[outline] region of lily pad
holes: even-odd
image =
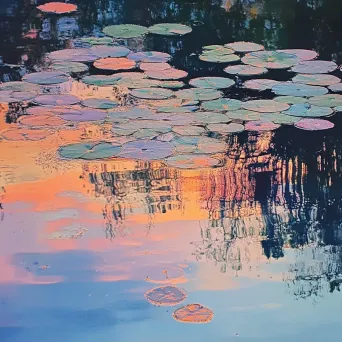
[[[237,52],[244,53],[260,51],[265,49],[263,45],[251,42],[247,42],[242,41],[238,42],[235,42],[227,44],[225,46],[232,49]]]
[[[137,139],[145,139],[147,138],[152,139],[158,137],[160,133],[158,131],[151,129],[142,129],[134,133],[133,134],[132,136]]]
[[[108,26],[103,29],[103,32],[107,35],[111,37],[118,38],[124,38],[124,39],[141,37],[147,33],[148,33],[148,28],[143,26],[130,24],[124,24],[120,25],[114,25]]]
[[[337,69],[337,66],[335,62],[329,61],[316,60],[314,61],[302,61],[295,65],[291,70],[293,72],[305,74],[319,74],[328,73],[332,72]]]
[[[109,99],[99,98],[89,98],[82,101],[82,105],[86,107],[101,109],[111,109],[116,107],[119,106],[119,103]]]
[[[158,141],[154,140],[140,140],[136,141],[129,142],[123,145],[120,153],[120,157],[139,160],[154,160],[163,159],[169,156],[173,153],[173,146],[171,143]]]
[[[274,123],[282,125],[284,124],[289,125],[295,124],[297,122],[302,118],[284,114],[287,112],[283,112],[285,113],[266,113],[261,115],[260,120],[269,122],[271,121]]]
[[[176,126],[189,125],[193,123],[194,119],[194,117],[192,113],[173,113],[171,114],[165,114],[165,115],[162,119],[167,123],[168,123],[172,126]],[[159,116],[161,115],[160,113]]]
[[[328,86],[340,83],[341,79],[337,77],[332,75],[320,74],[297,74],[292,80],[292,82],[306,84],[316,86]]]
[[[66,3],[60,2],[50,2],[43,5],[37,6],[38,7],[36,8],[45,13],[62,14],[71,13],[77,11],[77,6],[73,4]]]
[[[320,107],[312,105],[308,104],[310,103],[306,103],[304,104],[296,104],[291,106],[288,110],[283,113],[285,114],[300,117],[319,117],[328,116],[332,114],[333,114],[333,110],[329,107]]]
[[[63,83],[69,81],[69,76],[61,72],[49,71],[45,71],[47,72],[40,72],[28,74],[23,77],[23,81],[30,83],[42,85],[50,85]]]
[[[48,59],[53,60],[51,61],[73,62],[92,62],[99,58],[91,49],[84,48],[80,48],[78,49],[66,49],[54,51],[48,54],[47,55]]]
[[[130,60],[127,58],[114,58],[111,57],[107,58],[103,58],[99,59],[94,62],[94,67],[95,67],[102,70],[110,70],[114,71],[121,70],[130,70],[135,68],[136,67],[136,63],[134,61]]]
[[[296,55],[299,59],[304,61],[308,60],[312,60],[316,58],[318,55],[318,53],[312,50],[298,49],[284,49],[282,50],[276,50],[279,52],[287,53],[289,54]]]
[[[263,91],[273,89],[271,88],[279,83],[279,81],[277,81],[269,79],[253,79],[247,81],[243,83],[244,88],[250,89],[252,90]]]
[[[222,47],[220,50],[213,50],[203,51],[203,53],[199,55],[199,59],[206,62],[217,63],[231,63],[235,62],[240,61],[240,57],[234,54],[235,53],[229,53],[230,49],[224,48]],[[228,52],[225,53],[224,49]]]
[[[185,292],[177,287],[168,285],[166,286],[158,287],[150,290],[145,293],[145,297],[151,304],[159,306],[174,306],[182,302],[186,299],[187,295]]]
[[[144,108],[135,107],[130,110],[126,111],[121,111],[119,112],[115,110],[111,111],[108,112],[108,120],[116,122],[120,122],[124,121],[140,119],[151,119],[155,118],[155,114],[151,111],[145,108]]]
[[[223,96],[223,95],[220,91],[213,89],[200,88],[196,88],[194,89],[188,89],[180,90],[175,93],[176,97],[181,99],[184,100],[189,100],[208,101],[216,99],[217,99]]]
[[[81,108],[83,107],[75,108],[68,108],[66,107],[65,109],[60,111],[59,116],[65,120],[75,122],[99,121],[103,121],[105,118],[107,114],[106,112],[101,110],[95,109]]]
[[[321,107],[334,107],[341,106],[342,104],[342,95],[334,94],[327,94],[325,95],[324,95],[312,97],[307,101],[312,105],[313,105]]]
[[[100,142],[95,144],[87,143],[79,143],[63,146],[58,149],[58,154],[59,152],[60,157],[67,159],[81,159],[88,160],[105,159],[113,157],[118,155],[121,150],[121,146],[116,146],[110,143]]]
[[[195,124],[204,125],[218,123],[227,123],[231,121],[231,118],[224,114],[213,112],[195,112],[194,115],[194,122]]]
[[[207,127],[208,130],[214,132],[216,132],[220,134],[227,134],[238,133],[244,131],[244,125],[238,123],[234,123],[224,124],[219,123],[215,124],[209,124]]]
[[[265,68],[256,67],[248,65],[232,65],[234,66],[229,66],[224,69],[224,73],[225,72],[229,74],[243,76],[252,76],[265,74],[269,71]]]
[[[327,94],[328,90],[326,88],[318,86],[312,86],[304,84],[288,82],[281,82],[283,83],[279,83],[272,87],[272,92],[278,95],[292,96],[299,97],[304,97],[317,96]]]
[[[34,129],[18,128],[14,128],[16,129],[12,129],[5,131],[0,132],[0,135],[3,139],[11,141],[37,141],[42,140],[50,136],[51,136],[52,132],[46,129]]]
[[[181,79],[187,77],[188,73],[185,71],[173,68],[169,69],[161,70],[150,70],[145,72],[145,75],[150,78],[154,79],[163,80],[174,80]]]
[[[83,43],[88,44],[92,46],[101,45],[108,45],[113,43],[113,39],[110,37],[80,37],[82,38],[77,38],[77,42],[79,41]]]
[[[278,102],[290,104],[300,104],[307,103],[308,101],[308,99],[304,97],[290,96],[278,96],[273,99],[273,100]]]
[[[175,94],[170,90],[166,89],[152,88],[142,88],[140,89],[135,89],[130,92],[132,96],[142,99],[153,99],[158,100],[165,99],[169,98]]]
[[[99,46],[95,46],[90,49],[92,53],[93,53],[100,58],[107,58],[105,57],[118,58],[127,57],[131,52],[129,49],[123,46],[117,46],[97,45]]]
[[[204,154],[205,155],[197,154],[190,154],[188,155],[178,155],[172,156],[166,159],[165,161],[169,167],[181,169],[197,169],[214,167],[219,165],[221,161],[217,159]]]
[[[67,122],[66,121],[59,117],[48,115],[26,115],[20,117],[17,122],[21,124],[26,126],[37,127],[55,127],[63,125]]]
[[[203,154],[212,154],[216,153],[225,152],[227,148],[226,143],[217,139],[207,137],[191,136],[180,136],[175,138],[172,142],[175,148],[175,153],[186,154],[190,153]]]
[[[151,87],[155,88],[162,87],[162,82],[158,80],[151,80],[144,76],[142,77],[131,77],[127,76],[129,77],[124,77],[120,79],[117,83],[118,86],[126,87],[129,89],[152,88]]]
[[[173,127],[172,131],[180,135],[188,135],[192,136],[201,135],[205,133],[207,131],[202,127],[191,125],[185,125],[187,126],[180,125],[182,126],[177,126]]]
[[[252,52],[243,57],[242,60],[243,63],[257,67],[265,68],[270,69],[286,69],[291,67],[299,62],[299,58],[294,55],[281,52],[271,51],[260,51],[258,52]]]
[[[167,107],[159,107],[157,110],[157,112],[162,113],[188,113],[193,112],[199,109],[199,107],[197,106],[171,106]]]
[[[36,93],[16,91],[0,91],[0,103],[14,103],[18,102],[29,101],[33,99],[36,95]]]
[[[255,121],[260,120],[261,114],[261,113],[253,111],[242,109],[238,109],[240,110],[230,111],[226,112],[225,115],[227,117],[230,119],[234,120],[247,121]]]
[[[14,81],[12,82],[7,82],[0,84],[0,91],[4,91],[21,92],[26,92],[35,93],[37,94],[40,90],[40,86],[38,85],[33,84],[24,82],[22,81]]]
[[[173,316],[173,318],[177,321],[184,323],[207,323],[211,321],[213,317],[213,311],[208,308],[203,306],[200,304],[189,304],[187,305],[182,307],[174,311]]]
[[[60,106],[66,106],[76,104],[80,102],[79,98],[73,95],[63,94],[59,95],[55,95],[43,94],[45,95],[40,95],[36,97],[35,96],[34,102],[37,104],[41,105]]]
[[[159,81],[159,85],[157,86],[164,88],[175,89],[179,89],[184,87],[185,85],[185,83],[181,81]],[[150,82],[152,81],[150,80],[149,80]]]
[[[161,24],[156,24],[148,28],[149,32],[150,33],[159,35],[174,36],[184,35],[189,33],[192,32],[192,28],[188,26],[182,24],[170,23],[159,23]]]
[[[158,71],[170,69],[172,68],[170,64],[162,62],[154,63],[146,62],[142,62],[141,64],[140,62],[139,68],[143,71]]]
[[[300,129],[307,130],[311,131],[322,130],[330,129],[334,127],[334,124],[327,120],[319,119],[302,119],[296,123],[295,126],[296,127]]]
[[[270,121],[265,121],[259,120],[261,121],[250,121],[245,124],[245,129],[251,131],[271,131],[276,129],[280,127],[280,125]]]
[[[211,111],[216,111],[220,112],[225,111],[232,111],[240,109],[243,103],[244,102],[242,102],[238,100],[225,98],[221,98],[216,100],[211,101],[207,101],[203,103],[201,105],[204,110]]]
[[[337,93],[342,93],[342,83],[338,83],[333,85],[332,85],[328,87],[332,92]]]
[[[169,54],[161,52],[155,51],[148,51],[144,52],[139,52],[133,53],[128,56],[129,59],[134,61],[137,62],[158,63],[168,62],[171,58]]]
[[[87,75],[81,79],[82,82],[89,85],[100,86],[110,86],[117,85],[119,80],[121,80],[121,78],[120,76],[112,75],[107,76],[105,75]]]
[[[222,77],[202,77],[198,78],[190,79],[189,84],[192,86],[202,88],[219,89],[223,89],[232,87],[235,83],[236,82],[231,79]]]
[[[264,113],[281,112],[286,110],[290,108],[289,104],[277,102],[272,100],[251,100],[243,103],[242,106],[245,109],[258,112]]]
[[[82,63],[76,62],[56,62],[49,66],[50,69],[66,74],[74,74],[87,72],[89,68],[88,67],[88,66]]]

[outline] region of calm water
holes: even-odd
[[[188,170],[173,169],[158,161],[113,160],[98,162],[67,162],[53,158],[53,151],[67,141],[73,141],[67,130],[45,141],[31,142],[0,141],[0,338],[1,342],[114,341],[166,342],[177,341],[279,341],[336,341],[342,330],[340,285],[342,281],[342,157],[341,120],[338,114],[329,119],[336,124],[334,129],[321,132],[304,132],[289,126],[260,134],[244,133],[227,138],[228,146],[224,166],[212,169]],[[44,53],[68,47],[71,38],[98,34],[105,25],[130,23],[148,26],[161,22],[177,22],[193,26],[193,33],[181,38],[149,37],[129,43],[131,49],[164,51],[174,56],[171,65],[189,71],[189,77],[208,75],[222,76],[222,66],[200,62],[196,56],[202,46],[244,40],[260,43],[269,49],[301,48],[317,50],[321,59],[342,63],[342,2],[338,0],[288,0],[173,1],[76,0],[79,10],[76,15],[37,16],[35,0],[0,0],[0,54],[6,63],[24,64],[29,71],[40,65]],[[174,308],[153,306],[143,297],[146,291],[161,284],[175,284],[189,293],[185,303],[200,303],[212,309],[215,317],[209,324],[182,324],[171,318]],[[0,129],[8,129],[22,108],[1,106]],[[21,79],[17,69],[2,69],[2,81]],[[229,96],[239,99],[256,95],[235,90]],[[276,80],[290,79],[284,72],[271,72]],[[96,137],[96,128],[90,126],[87,137]],[[36,31],[38,38],[24,39],[25,34]]]

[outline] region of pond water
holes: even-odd
[[[54,7],[71,13],[52,14],[36,8],[46,3],[38,0],[1,0],[0,5],[0,79],[0,338],[1,342],[118,341],[244,341],[336,340],[341,333],[342,233],[342,125],[341,72],[338,66],[342,61],[342,2],[337,0],[248,0],[198,1],[74,0],[71,5]],[[160,23],[176,23],[184,26],[152,26]],[[246,56],[242,49],[261,50]],[[112,26],[132,23],[143,27]],[[222,45],[242,41],[253,43]]]

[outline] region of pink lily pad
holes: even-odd
[[[40,95],[36,97],[35,96],[34,102],[37,104],[41,105],[62,106],[66,106],[76,104],[80,102],[79,98],[73,95],[64,94],[58,95],[50,95],[46,94],[48,95]]]
[[[245,124],[245,129],[249,131],[271,131],[276,129],[280,127],[280,125],[272,122],[262,121],[250,121]]]
[[[334,124],[331,122],[327,120],[319,119],[301,119],[301,120],[296,123],[295,122],[295,127],[299,128],[300,129],[307,130],[311,131],[322,130],[330,129],[334,127]]]
[[[77,7],[76,5],[62,2],[50,2],[39,6],[36,8],[45,13],[49,13],[60,14],[71,13],[77,11]]]
[[[188,73],[185,71],[173,68],[169,69],[163,70],[154,70],[146,71],[145,74],[148,77],[153,79],[164,80],[174,80],[181,79],[187,77]]]

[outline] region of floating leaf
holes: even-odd
[[[309,102],[307,101],[309,100],[304,97],[290,96],[278,96],[273,99],[273,100],[278,102],[290,104],[301,104]]]
[[[167,107],[159,107],[157,110],[157,112],[164,113],[188,113],[193,112],[199,109],[199,107],[197,106],[171,106]]]
[[[232,80],[228,78],[218,77],[202,77],[198,78],[190,79],[189,84],[192,86],[202,88],[218,89],[222,89],[229,88],[235,84],[235,81]]]
[[[279,112],[287,110],[290,106],[288,104],[284,103],[277,102],[272,100],[251,100],[243,103],[242,106],[245,109],[258,112],[265,113]]]
[[[194,115],[194,123],[197,124],[204,125],[218,123],[227,123],[231,121],[231,120],[227,115],[219,113],[213,112],[195,112]]]
[[[299,121],[300,119],[301,118],[289,115],[284,114],[285,112],[283,113],[266,113],[261,115],[260,120],[269,122],[271,121],[274,123],[282,125],[282,124],[291,125]]]
[[[243,76],[249,76],[260,75],[264,74],[268,72],[269,71],[265,68],[256,67],[248,65],[232,65],[234,66],[229,66],[224,69],[224,73],[225,72],[229,74]]]
[[[113,58],[120,58],[128,56],[131,52],[129,49],[123,46],[114,46],[100,45],[90,48],[91,52],[100,58],[112,57]]]
[[[312,86],[304,84],[288,82],[281,82],[283,83],[279,83],[272,87],[272,92],[278,95],[292,96],[299,97],[306,97],[322,95],[326,94],[328,91],[326,88],[317,86]]]
[[[108,45],[113,43],[113,39],[109,37],[82,37],[77,39],[73,41],[77,43],[79,42],[87,44],[94,46],[99,45]]]
[[[61,72],[49,71],[45,71],[47,72],[40,72],[28,74],[23,77],[23,81],[30,83],[42,85],[47,85],[58,84],[63,83],[68,81],[69,79],[68,75],[65,74]]]
[[[271,69],[284,69],[289,68],[298,63],[299,59],[297,56],[281,52],[271,51],[260,51],[258,52],[253,52],[248,54],[241,59],[243,63],[257,67],[261,67]]]
[[[66,3],[60,2],[51,2],[43,5],[37,6],[38,7],[36,8],[45,13],[61,14],[70,13],[77,11],[77,6],[73,4]]]
[[[203,53],[215,53],[219,55],[219,54],[223,55],[234,54],[235,51],[234,50],[223,45],[207,45],[209,46],[205,46],[201,49],[203,49]]]
[[[317,52],[313,51],[314,50],[296,49],[286,49],[282,50],[276,50],[279,52],[287,53],[289,54],[296,55],[299,59],[304,61],[306,60],[310,60],[314,59],[318,56]]]
[[[342,91],[342,83],[339,83],[332,85],[328,87],[331,91],[337,93],[341,93]]]
[[[279,83],[279,82],[274,80],[268,79],[254,79],[244,82],[243,86],[248,89],[260,91],[263,91],[273,89],[271,88]]]
[[[91,49],[81,48],[77,49],[66,49],[54,51],[48,54],[47,55],[48,59],[55,61],[70,62],[92,62],[99,58]]]
[[[163,88],[178,89],[183,88],[185,85],[185,83],[181,81],[159,81],[159,85],[158,86]],[[152,81],[150,80],[149,80],[150,82]]]
[[[292,80],[292,82],[305,84],[317,86],[328,86],[340,83],[341,79],[337,77],[332,75],[320,74],[297,74]]]
[[[89,98],[82,101],[82,105],[86,107],[101,109],[111,109],[116,107],[120,104],[116,102],[109,99],[97,98]]]
[[[121,146],[116,146],[110,143],[101,142],[96,144],[86,143],[80,143],[72,144],[60,147],[58,150],[60,157],[67,159],[81,159],[88,160],[105,159],[113,157],[118,155],[121,150]]]
[[[116,38],[135,38],[140,37],[148,33],[148,29],[145,27],[139,25],[127,24],[124,24],[120,25],[114,25],[108,26],[103,29],[103,32],[107,35]]]
[[[65,120],[75,122],[96,121],[100,121],[104,120],[107,114],[106,112],[101,110],[95,109],[91,109],[79,107],[80,108],[65,108],[64,110],[60,110],[59,116]]]
[[[149,27],[149,33],[161,35],[172,36],[184,35],[190,33],[192,30],[192,28],[188,26],[182,24],[168,23],[160,23]]]
[[[128,72],[126,73],[120,73],[116,74],[115,73],[116,77],[121,77],[117,84],[119,86],[128,87],[126,88],[132,89],[156,87],[160,87],[162,85],[160,81],[148,79],[146,75],[142,73],[138,72]]]
[[[295,65],[291,70],[292,71],[297,73],[308,74],[316,74],[329,73],[337,69],[337,66],[335,62],[329,61],[316,60],[314,61],[302,61]]]
[[[188,73],[185,71],[173,68],[169,69],[161,70],[150,70],[145,72],[145,75],[150,78],[161,80],[175,80],[187,77]]]
[[[172,131],[180,135],[189,135],[193,136],[205,134],[204,133],[207,131],[202,127],[190,125],[185,126],[181,125],[182,126],[177,126],[173,127]]]
[[[51,131],[47,130],[38,129],[34,129],[16,128],[17,129],[12,129],[5,131],[0,132],[0,136],[6,140],[13,141],[38,141],[44,139],[52,135]]]
[[[0,91],[0,103],[14,103],[19,102],[32,100],[36,95],[36,93],[27,92],[7,91]]]
[[[214,89],[198,88],[194,88],[196,89],[190,89],[180,90],[175,93],[177,97],[183,100],[190,100],[207,101],[216,99],[220,98],[223,94],[219,91]]]
[[[320,107],[312,105],[308,104],[310,103],[307,103],[303,104],[296,104],[291,106],[288,110],[283,113],[285,114],[300,117],[320,117],[332,115],[333,111],[330,107]]]
[[[296,123],[295,126],[296,127],[300,129],[314,131],[319,130],[323,130],[330,129],[334,127],[334,124],[327,120],[319,119],[302,119]]]
[[[177,287],[168,285],[166,286],[158,287],[150,290],[145,293],[145,297],[151,304],[159,306],[174,306],[182,302],[186,299],[187,295],[185,292]]]
[[[312,105],[313,105],[321,107],[334,107],[341,106],[342,104],[342,95],[332,94],[327,94],[325,95],[324,95],[312,97],[307,101]]]
[[[139,52],[133,53],[128,56],[129,59],[135,61],[135,62],[139,62],[158,63],[167,62],[172,58],[169,54],[161,52],[155,51],[148,51],[144,52]]]
[[[251,131],[271,131],[276,129],[280,127],[280,125],[272,122],[270,120],[270,122],[259,120],[261,121],[250,121],[245,124],[245,129]]]
[[[35,93],[37,94],[40,90],[40,89],[39,85],[37,85],[20,81],[15,81],[11,82],[7,82],[0,84],[0,91],[4,91],[21,92],[26,92]]]
[[[194,116],[191,114],[193,113],[175,113],[167,115],[167,113],[164,118],[161,118],[167,123],[168,123],[173,126],[185,125],[189,125],[193,123],[194,119]]]
[[[141,129],[133,134],[132,136],[137,139],[144,139],[148,138],[152,139],[158,136],[159,136],[160,133],[158,131],[151,129]]]
[[[208,308],[203,306],[200,304],[191,304],[184,306],[174,311],[173,316],[173,318],[177,321],[184,323],[207,323],[211,321],[213,317],[213,311]]]
[[[63,94],[59,95],[55,95],[43,94],[45,95],[40,95],[36,97],[35,96],[34,102],[39,105],[63,106],[66,106],[76,104],[80,102],[79,98],[73,95]]]
[[[94,67],[95,67],[102,70],[110,70],[114,71],[119,70],[130,70],[135,68],[136,67],[136,63],[134,61],[130,60],[127,58],[114,58],[108,57],[110,58],[103,58],[99,59],[94,62]]]
[[[175,153],[187,153],[206,154],[210,154],[222,152],[226,151],[227,147],[226,143],[216,139],[207,137],[191,136],[181,136],[175,138],[172,142],[175,148]]]
[[[173,146],[171,143],[153,140],[140,140],[136,141],[129,142],[123,145],[120,153],[120,157],[132,159],[143,160],[154,160],[163,159],[169,156],[173,153]]]
[[[237,133],[244,131],[244,126],[241,124],[237,123],[233,123],[225,124],[217,123],[215,124],[209,124],[207,127],[208,130],[222,134],[226,134]]]
[[[52,64],[49,68],[55,71],[56,71],[67,74],[79,73],[83,73],[87,71],[88,71],[88,66],[82,63],[76,62],[64,62],[60,61],[62,62],[56,62]]]
[[[202,107],[204,110],[211,111],[220,111],[218,112],[227,111],[232,111],[240,109],[242,105],[242,102],[238,100],[225,98],[215,100],[211,101],[207,101],[203,103],[202,102]]]
[[[165,160],[168,166],[173,168],[186,169],[197,169],[214,167],[220,164],[220,161],[217,159],[204,154],[205,155],[195,154],[196,155],[192,154],[188,155],[178,155],[172,156],[168,158]]]
[[[157,62],[159,63],[142,62],[141,64],[140,62],[139,68],[144,71],[158,71],[170,69],[172,68],[170,64],[162,62],[162,63]]]
[[[261,114],[257,112],[243,109],[239,109],[241,110],[230,111],[226,112],[225,115],[227,117],[230,119],[234,120],[249,121],[255,121],[260,120]]]
[[[199,59],[206,62],[217,63],[230,63],[240,61],[240,57],[234,54],[232,50],[227,48],[221,47],[220,49],[210,50],[206,50],[202,52],[203,53],[199,55]]]
[[[26,116],[22,116],[18,119],[18,123],[22,124],[23,125],[34,127],[55,127],[63,125],[67,122],[66,121],[59,117],[48,115],[24,115]]]
[[[157,100],[166,99],[174,95],[174,94],[171,90],[155,88],[142,88],[140,89],[135,89],[131,91],[131,95],[138,98],[145,99],[153,99]]]
[[[121,80],[121,78],[120,76],[112,75],[108,76],[104,75],[89,75],[84,77],[80,80],[84,83],[89,85],[100,86],[108,86],[117,85],[119,80]]]
[[[133,109],[126,111],[120,111],[122,112],[114,111],[109,111],[108,114],[108,120],[116,122],[128,121],[129,120],[144,119],[148,120],[149,119],[154,119],[156,116],[153,112],[149,110],[144,108],[134,107]]]
[[[251,42],[247,42],[242,41],[238,42],[235,42],[227,44],[225,46],[232,49],[237,52],[243,53],[260,51],[265,49],[263,45]]]

